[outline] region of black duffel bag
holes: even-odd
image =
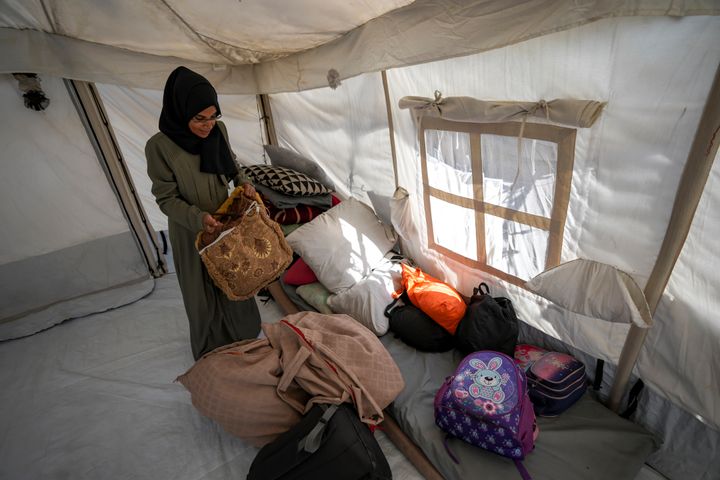
[[[459,324],[455,334],[456,347],[465,355],[480,350],[492,350],[502,352],[513,358],[519,330],[518,320],[511,301],[504,297],[491,297],[487,284],[481,283],[474,291],[465,314]]]
[[[314,405],[298,424],[261,449],[251,464],[247,480],[320,480],[324,479],[351,480],[392,480],[392,474],[386,458],[373,434],[367,426],[361,422],[353,407],[347,403],[339,405]]]
[[[407,297],[407,293],[404,294],[387,306],[385,310],[385,316],[389,318],[389,329],[403,342],[412,347],[424,352],[445,352],[455,347],[455,340],[453,336],[424,312],[412,304]]]

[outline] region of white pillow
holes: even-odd
[[[392,302],[393,298],[392,294],[400,288],[402,276],[402,266],[398,263],[393,263],[384,259],[379,266],[375,268],[371,274],[358,282],[348,290],[331,296],[327,300],[328,305],[335,313],[344,313],[352,317],[379,336],[385,335],[389,326],[388,318],[383,314],[387,305]]]
[[[287,242],[296,253],[300,255],[324,286],[333,293],[338,293],[348,289],[360,280],[368,275],[394,245],[397,237],[391,227],[382,224],[368,206],[354,199],[350,198],[301,226],[286,237]]]

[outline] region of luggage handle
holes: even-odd
[[[338,408],[338,405],[333,404],[326,408],[323,414],[311,431],[306,436],[302,438],[298,444],[297,451],[299,452],[304,450],[308,453],[315,453],[319,448],[321,446],[323,434],[330,420]],[[321,408],[325,408],[323,405]]]
[[[483,294],[484,295],[489,295],[489,289],[488,285],[484,282],[481,282],[477,287],[473,289],[473,295]]]

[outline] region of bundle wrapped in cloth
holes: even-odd
[[[211,278],[218,287],[232,300],[242,300],[252,297],[260,290],[279,277],[292,261],[292,252],[278,224],[269,218],[259,196],[253,200],[243,195],[243,189],[238,187],[213,215],[224,222],[223,231],[214,233],[200,232],[196,239],[196,246]]]
[[[404,388],[404,382],[398,366],[374,333],[346,315],[327,315],[311,312],[301,312],[289,316],[277,323],[265,323],[262,327],[267,338],[239,342],[219,348],[205,355],[186,373],[177,379],[191,392],[193,405],[204,415],[216,421],[228,431],[258,446],[264,445],[295,425],[314,404],[329,404],[352,403],[361,421],[370,424],[378,424],[384,419],[383,411]]]

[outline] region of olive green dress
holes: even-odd
[[[200,156],[186,152],[163,133],[157,133],[147,142],[145,150],[149,177],[152,181],[152,192],[162,212],[167,215],[169,235],[176,272],[189,322],[192,352],[195,359],[217,347],[243,339],[256,338],[260,330],[260,314],[254,298],[243,301],[231,301],[214,284],[207,272],[195,246],[196,235],[203,229],[202,219],[205,213],[213,213],[228,196],[227,182],[222,176],[200,172]],[[232,180],[235,185],[252,182],[242,174]],[[217,122],[222,132],[228,138],[224,125]]]

